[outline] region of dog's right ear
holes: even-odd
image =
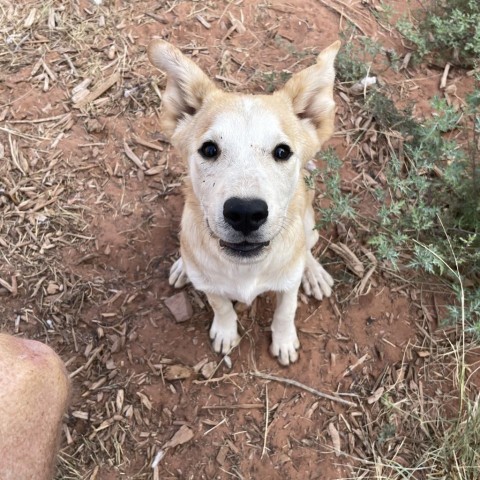
[[[163,107],[163,116],[162,125],[167,136],[171,136],[174,132],[178,123],[182,119],[195,114],[202,104],[207,96],[216,90],[215,85],[199,67],[174,46],[156,37],[148,46],[148,56],[151,63],[167,74],[167,83],[165,92],[162,99]]]

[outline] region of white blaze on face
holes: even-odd
[[[243,199],[262,199],[268,204],[268,221],[256,233],[265,241],[276,235],[280,229],[299,177],[301,153],[294,150],[300,147],[283,131],[277,116],[268,107],[261,97],[240,97],[240,98],[226,110],[214,116],[211,125],[202,137],[192,143],[192,150],[189,155],[190,173],[195,193],[201,204],[210,227],[217,236],[225,240],[232,240],[235,234],[225,222],[223,216],[223,205],[229,198],[236,197]],[[221,151],[217,159],[204,159],[197,151],[206,141],[215,143]],[[280,144],[287,144],[294,153],[287,161],[277,161],[273,156],[274,148]]]

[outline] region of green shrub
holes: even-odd
[[[423,9],[414,13],[415,23],[405,18],[397,22],[397,27],[402,34],[417,47],[417,54],[421,57],[430,53],[443,59],[471,67],[480,56],[480,2],[476,0],[429,0]]]
[[[473,332],[480,332],[480,229],[480,83],[466,99],[466,107],[460,112],[439,97],[432,100],[433,116],[421,122],[414,119],[409,109],[399,110],[381,89],[374,89],[359,99],[364,110],[375,119],[380,142],[388,146],[389,159],[384,170],[388,188],[378,188],[375,193],[378,202],[376,217],[369,220],[375,224],[367,241],[375,248],[376,254],[388,268],[414,267],[429,273],[443,276],[455,291],[456,278],[446,264],[459,272],[466,281],[469,325]],[[350,194],[345,195],[340,188],[340,172],[341,163],[331,149],[321,155],[326,165],[319,173],[326,187],[326,195],[331,201],[330,207],[322,210],[322,219],[318,227],[337,221],[348,222],[357,218],[356,198]],[[349,60],[340,56],[340,62],[344,67],[343,72],[357,78],[366,73],[359,64],[358,47],[351,42],[348,48]],[[393,148],[386,138],[392,135],[403,138],[401,149]],[[448,133],[463,130],[461,143],[453,139],[459,137]],[[451,319],[456,319],[454,307]],[[359,143],[364,132],[359,132]]]

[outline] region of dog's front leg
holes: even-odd
[[[297,334],[295,324],[295,316],[297,305],[298,286],[284,292],[277,292],[277,304],[272,323],[272,343],[270,349],[272,355],[278,358],[279,363],[286,366],[294,362],[298,359],[298,349],[300,345]]]
[[[209,302],[214,312],[214,318],[210,330],[210,334],[215,352],[226,354],[239,343],[240,339],[237,329],[237,316],[231,301],[227,298],[219,295],[209,293],[207,296]]]

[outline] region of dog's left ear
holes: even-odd
[[[333,90],[335,74],[334,65],[335,58],[341,45],[341,41],[337,41],[325,49],[318,55],[316,64],[301,71],[293,75],[280,92],[285,93],[291,99],[294,111],[297,116],[303,119],[307,119],[311,121],[317,130],[317,134],[321,144],[330,138],[334,130],[334,113],[335,105],[333,97]]]
[[[169,43],[156,37],[148,46],[148,56],[152,64],[167,74],[167,83],[165,92],[162,99],[163,111],[162,126],[166,135],[171,136],[174,132],[180,120],[196,113],[201,107],[206,97],[216,90],[216,86],[196,64],[184,55],[180,50]]]

